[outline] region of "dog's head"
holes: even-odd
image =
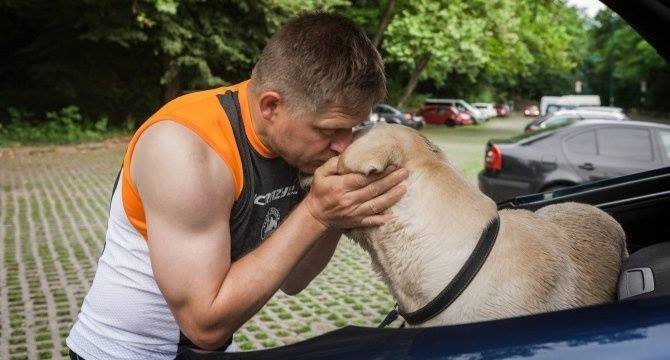
[[[361,129],[355,132],[352,144],[340,155],[338,163],[338,173],[342,175],[350,173],[359,173],[367,175],[382,173],[388,166],[394,165],[400,167],[406,166],[409,161],[430,159],[441,161],[445,160],[443,152],[433,143],[417,131],[401,125],[380,124],[375,126]],[[299,180],[302,188],[308,190],[313,179],[312,174],[301,174]]]
[[[338,173],[342,174],[353,173],[360,173],[367,175],[381,173],[389,166],[406,167],[409,162],[425,160],[445,160],[444,155],[440,149],[417,131],[401,125],[380,124],[373,127],[361,130],[356,133],[353,142],[341,155],[338,162]]]

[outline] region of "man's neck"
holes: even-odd
[[[275,152],[275,150],[269,136],[267,129],[264,125],[262,115],[258,106],[258,98],[252,89],[252,81],[251,79],[247,87],[247,98],[249,109],[249,113],[253,129],[256,134],[260,140],[270,151]]]

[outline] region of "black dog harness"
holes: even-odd
[[[404,312],[397,303],[378,327],[384,328],[397,319],[399,315],[410,325],[416,325],[431,319],[446,310],[463,292],[471,282],[484,264],[497,238],[499,231],[499,217],[497,214],[489,223],[483,232],[475,248],[459,271],[449,283],[436,297],[423,307],[410,313]]]

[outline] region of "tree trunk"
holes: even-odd
[[[164,53],[162,57],[165,72],[163,73],[171,75],[168,80],[163,87],[163,103],[167,103],[180,95],[182,90],[181,81],[181,77],[178,69],[175,64],[171,55]]]
[[[389,0],[386,8],[381,19],[376,33],[375,34],[373,41],[374,46],[379,49],[382,40],[383,34],[388,26],[390,22],[393,12],[395,6],[396,0]]]
[[[397,107],[403,108],[413,92],[415,88],[418,83],[419,78],[421,74],[426,67],[431,57],[431,53],[424,53],[420,58],[411,74],[410,79],[403,92],[403,93],[398,102]]]

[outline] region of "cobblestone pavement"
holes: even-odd
[[[75,146],[0,149],[0,359],[46,359],[67,357],[65,340],[93,278],[104,238],[110,192],[125,144],[123,138],[115,141]],[[320,276],[302,293],[293,297],[279,293],[234,336],[241,350],[259,349],[293,343],[349,324],[371,326],[378,324],[394,303],[387,290],[371,270],[368,256],[348,239],[344,239],[340,244],[332,261]],[[481,159],[484,145],[465,144],[465,148]],[[433,139],[446,148],[458,146],[458,142],[437,136]],[[430,134],[443,132],[443,128],[428,128],[426,134]],[[474,171],[466,171],[468,177],[473,178]],[[498,130],[503,131],[511,125],[505,124]],[[481,128],[485,133],[495,127]]]

